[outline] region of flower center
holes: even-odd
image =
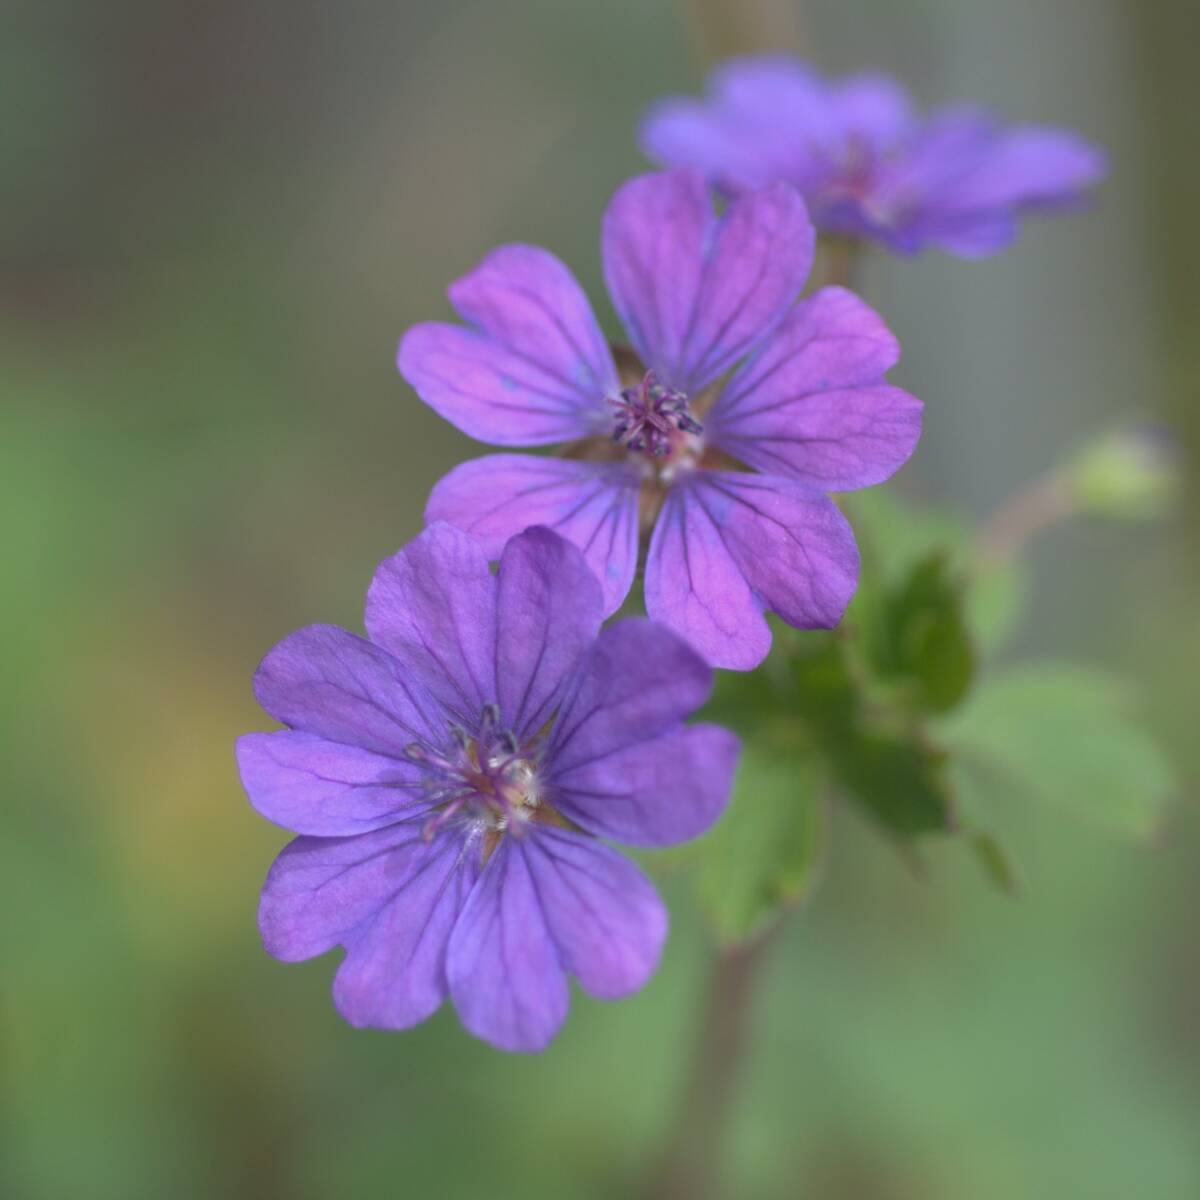
[[[608,401],[616,410],[612,440],[630,450],[644,452],[656,458],[666,458],[685,434],[697,435],[703,433],[703,427],[691,414],[688,398],[684,393],[661,386],[652,370],[648,370],[639,385],[622,390],[619,397]]]
[[[493,703],[484,706],[475,736],[459,725],[450,726],[451,742],[443,754],[417,744],[407,747],[406,756],[425,770],[425,788],[436,810],[425,825],[424,836],[429,841],[444,824],[457,817],[478,831],[497,836],[536,816],[540,801],[534,762],[512,732],[502,727],[499,706]]]

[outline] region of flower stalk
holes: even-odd
[[[648,1200],[706,1200],[720,1194],[721,1166],[729,1119],[745,1065],[753,1006],[758,984],[779,928],[778,922],[757,937],[721,947],[712,963],[706,998],[675,1122],[645,1193]]]

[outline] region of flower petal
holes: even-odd
[[[701,99],[675,96],[658,101],[648,110],[639,129],[639,143],[646,156],[664,166],[695,168],[724,192],[731,194],[744,189],[765,186],[786,175],[778,164],[782,147],[771,146],[766,138],[747,133]]]
[[[1106,158],[1102,151],[1084,139],[1068,131],[1049,128],[1025,127],[1001,131],[991,141],[976,167],[957,182],[945,198],[931,197],[932,204],[962,211],[992,209],[1014,206],[1021,208],[1053,207],[1077,200],[1082,192],[1099,181],[1106,172]]]
[[[678,486],[669,489],[652,534],[645,571],[645,602],[648,613],[686,639],[709,664],[731,670],[750,670],[762,662],[770,649],[771,635],[758,602],[724,539],[724,535],[703,506],[693,500],[691,488]]]
[[[848,290],[831,286],[818,292],[795,307],[767,344],[732,377],[705,422],[707,440],[750,466],[795,478],[822,490],[848,490],[882,482],[910,457],[920,436],[922,405],[915,397],[885,383],[882,376],[899,358],[899,344],[879,316]]]
[[[744,671],[758,665],[769,649],[770,635],[760,610],[770,609],[797,628],[832,628],[841,618],[857,583],[858,555],[851,528],[834,503],[796,482],[776,477],[719,471],[696,471],[673,488],[656,529],[647,566],[646,593],[648,611],[681,633],[714,665]]]
[[[795,306],[767,344],[732,377],[709,418],[710,422],[720,414],[738,410],[746,399],[757,399],[767,385],[783,391],[790,385],[807,391],[856,386],[879,381],[900,359],[900,344],[879,315],[850,290],[834,286],[822,288]]]
[[[714,725],[701,724],[673,730],[658,737],[616,749],[552,775],[548,780],[555,808],[591,834],[638,846],[668,846],[694,838],[710,827],[724,809],[730,795],[740,741],[729,731]]]
[[[910,130],[914,118],[909,96],[897,83],[884,75],[862,74],[829,83],[803,62],[789,55],[771,54],[732,59],[711,72],[706,99],[670,98],[653,106],[642,125],[641,141],[647,155],[665,164],[697,167],[727,192],[758,188],[783,179],[802,189],[817,188],[835,175],[852,146],[883,154]]]
[[[461,839],[446,834],[430,843],[414,842],[395,854],[390,864],[403,881],[396,881],[399,889],[377,914],[346,938],[347,954],[334,979],[333,996],[338,1012],[353,1026],[403,1030],[423,1021],[440,1006],[448,991],[445,973],[446,951],[452,931],[478,874],[478,856],[466,852]]]
[[[435,485],[426,510],[426,521],[446,521],[478,537],[487,556],[497,559],[507,540],[531,525],[545,525],[565,537],[582,551],[590,569],[602,583],[606,616],[617,609],[628,594],[637,564],[639,476],[629,463],[598,463],[505,453],[462,463]]]
[[[254,689],[259,703],[274,718],[291,727],[332,741],[395,757],[403,757],[406,746],[440,732],[437,705],[386,650],[335,626],[313,625],[292,633],[267,654],[255,674]]]
[[[847,491],[879,483],[890,477],[912,454],[921,435],[922,403],[904,390],[885,384],[783,397],[777,406],[751,409],[711,440],[747,465],[792,478],[820,491]]]
[[[961,213],[949,213],[937,211],[925,211],[901,227],[881,230],[876,233],[892,250],[902,254],[912,254],[930,245],[963,258],[976,259],[988,257],[1006,248],[1016,239],[1019,229],[1015,215],[1006,211],[992,211]]]
[[[574,390],[578,404],[586,409],[618,389],[617,374],[612,354],[587,297],[569,269],[554,254],[534,245],[510,244],[491,251],[474,271],[451,284],[449,297],[460,315],[499,344],[551,369]]]
[[[565,441],[595,433],[606,416],[604,400],[619,389],[613,358],[587,299],[568,268],[549,252],[534,246],[508,244],[493,251],[472,272],[452,284],[448,294],[457,309],[475,328],[467,329],[442,323],[416,325],[402,340],[397,361],[400,372],[426,403],[470,436],[499,445],[535,445]]]
[[[684,169],[634,178],[619,188],[608,206],[603,223],[603,253],[605,277],[616,308],[639,355],[669,386],[695,394],[771,333],[801,289],[811,265],[814,234],[799,194],[787,184],[776,184],[733,201],[720,219],[714,215],[706,186],[698,171]]]
[[[497,700],[494,669],[496,588],[485,553],[473,538],[448,524],[435,523],[393,556],[379,563],[366,598],[366,626],[372,640],[392,653],[419,678],[424,687],[466,726],[473,729],[483,706]]]
[[[852,531],[845,517],[831,500],[789,481],[768,476],[712,471],[703,474],[703,486],[696,488],[700,499],[723,532],[748,581],[765,606],[795,628],[832,628],[839,622],[858,582],[859,556]]]
[[[422,821],[406,821],[355,837],[333,838],[298,837],[289,843],[277,857],[265,880],[259,910],[259,925],[267,952],[284,961],[297,961],[319,955],[341,942],[358,926],[378,912],[404,884],[421,861],[427,846],[422,839]]]
[[[672,631],[643,618],[627,618],[602,630],[572,681],[554,724],[546,754],[549,774],[558,776],[593,760],[671,730],[706,701],[712,688],[712,673],[698,655]]]
[[[648,111],[640,129],[640,142],[646,154],[666,166],[696,168],[728,194],[763,187],[782,179],[798,184],[823,156],[809,149],[833,148],[837,131],[822,81],[795,60],[776,54],[729,59],[710,74],[706,98],[670,97],[658,102]],[[781,125],[789,131],[789,137],[778,136]]]
[[[948,107],[932,113],[906,154],[889,164],[874,188],[873,204],[884,213],[893,208],[897,216],[879,233],[896,249],[909,253],[931,243],[965,257],[984,257],[1004,248],[1016,237],[1018,213],[1078,204],[1085,191],[1102,177],[1107,167],[1104,152],[1068,131],[1031,127],[1003,129],[986,113],[970,107]]]
[[[996,252],[1014,238],[1020,212],[1074,205],[1107,171],[1104,152],[1069,131],[1036,127],[1003,128],[985,111],[971,106],[945,106],[922,118],[916,114],[907,91],[887,76],[867,74],[826,81],[800,61],[781,54],[731,60],[712,73],[705,99],[673,97],[654,105],[643,123],[639,137],[648,155],[667,165],[696,167],[725,192],[733,194],[783,180],[799,188],[808,203],[813,219],[823,231],[847,237],[878,239],[899,253],[913,253],[932,243],[959,255],[977,257]]]
[[[913,129],[916,117],[910,95],[897,81],[883,74],[863,73],[841,79],[829,85],[831,100],[837,111],[840,135],[858,146],[867,145],[875,154],[885,154]]]
[[[563,965],[589,994],[602,999],[616,999],[642,987],[657,968],[668,927],[668,914],[655,889],[635,864],[604,844],[571,832],[542,826],[530,831],[518,848],[525,858],[550,932]]]
[[[321,837],[356,835],[419,813],[427,807],[420,770],[412,763],[304,733],[287,730],[273,733],[254,733],[238,738],[236,753],[242,780],[253,807],[266,818],[294,832]]]
[[[600,629],[603,606],[602,590],[579,550],[559,535],[539,525],[509,541],[501,556],[498,575],[496,674],[499,701],[504,724],[520,736],[537,732],[550,716],[569,677]]]
[[[521,843],[512,837],[505,837],[487,864],[467,900],[450,939],[446,968],[451,997],[464,1026],[473,1034],[507,1051],[538,1051],[548,1045],[564,1021],[570,1003],[567,982]]]
[[[757,118],[765,124],[774,120],[777,134],[780,119],[786,120],[790,131],[792,121],[800,121],[801,128],[794,131],[806,138],[828,128],[827,84],[807,63],[785,53],[766,53],[732,58],[719,64],[709,75],[709,89],[714,103],[722,109],[744,118]]]

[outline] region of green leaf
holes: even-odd
[[[1028,573],[1024,562],[980,563],[971,524],[945,512],[905,503],[883,488],[858,493],[846,504],[859,541],[863,561],[860,585],[849,611],[847,621],[869,628],[877,622],[887,594],[902,586],[917,564],[940,555],[962,590],[962,617],[975,645],[984,652],[997,648],[1008,638],[1025,609],[1028,597]]]
[[[884,679],[907,681],[914,701],[920,708],[935,712],[947,711],[960,701],[969,688],[975,671],[975,652],[963,617],[964,589],[962,581],[954,576],[943,551],[922,556],[911,566],[897,587],[887,589],[877,611],[876,620],[868,635],[869,660],[876,673]]]
[[[713,695],[703,711],[704,719],[731,727],[743,736],[761,741],[766,727],[779,720],[788,705],[787,696],[791,681],[783,661],[783,653],[779,652],[771,656],[759,669],[752,672],[717,671]],[[779,669],[782,665],[784,669],[781,679]]]
[[[1030,593],[1030,575],[1026,562],[1015,560],[986,563],[972,562],[965,597],[964,616],[972,637],[982,656],[986,656],[1002,647],[1013,633],[1027,606]]]
[[[1015,894],[1019,888],[1019,881],[1014,867],[1006,852],[1000,844],[990,833],[977,832],[969,835],[969,843],[986,875],[997,888],[1011,895]]]
[[[701,900],[722,939],[740,940],[751,936],[782,905],[797,905],[809,896],[817,883],[827,847],[829,822],[824,773],[811,757],[785,756],[751,743],[744,747],[734,798],[716,828],[702,841],[697,883]]]
[[[954,825],[953,797],[944,771],[945,755],[917,738],[865,730],[835,751],[835,764],[840,782],[874,818],[892,832],[907,836],[946,831]]]
[[[1160,827],[1173,786],[1172,769],[1157,743],[1129,717],[1125,690],[1119,681],[1091,668],[1053,664],[1014,668],[982,685],[964,708],[940,724],[939,735],[948,748],[962,755],[964,766],[976,765],[975,781],[1003,804],[1007,792],[1015,789],[1039,801],[1065,806],[1126,837],[1148,838]]]
[[[877,821],[892,833],[908,836],[946,830],[954,824],[952,797],[944,772],[945,755],[927,740],[918,726],[885,710],[875,711],[865,705],[860,686],[850,670],[843,642],[831,637],[820,649],[795,659],[793,709],[810,727],[815,745],[832,767],[836,787],[850,795]]]

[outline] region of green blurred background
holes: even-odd
[[[261,875],[286,836],[253,815],[240,791],[230,750],[236,733],[269,726],[249,694],[254,663],[288,629],[316,620],[355,625],[374,563],[416,532],[429,486],[474,447],[420,405],[393,371],[394,343],[411,321],[448,314],[443,287],[499,240],[548,245],[599,295],[597,222],[614,185],[643,167],[632,136],[639,111],[664,90],[695,89],[710,59],[739,49],[800,48],[833,72],[875,65],[905,76],[923,101],[975,97],[1017,118],[1069,124],[1110,148],[1113,172],[1092,212],[1029,225],[1014,251],[981,265],[941,257],[867,263],[863,287],[901,335],[906,357],[894,377],[927,400],[927,435],[896,490],[981,517],[1112,418],[1147,413],[1167,419],[1194,450],[1200,430],[1195,48],[1200,22],[1189,0],[835,0],[663,3],[653,0],[407,0],[18,3],[6,5],[0,176],[0,468],[3,563],[5,814],[0,845],[0,1196],[14,1200],[380,1196],[568,1198],[630,1195],[671,1121],[711,948],[685,887],[668,878],[675,928],[661,971],[642,995],[611,1007],[579,996],[564,1034],[542,1057],[507,1057],[467,1037],[449,1012],[402,1036],[354,1031],[337,1021],[327,994],[335,957],[285,967],[262,953],[253,919]],[[1194,805],[1199,624],[1195,490],[1165,526],[1057,528],[1037,546],[1032,607],[1018,650],[1114,665],[1139,683],[1144,716],[1175,756],[1185,783],[1159,845],[1130,848],[1055,811],[1015,805],[1003,818],[1026,882],[1015,902],[992,892],[958,846],[933,853],[923,882],[851,813],[839,813],[824,888],[787,930],[767,971],[728,1151],[733,1195],[836,1198],[1193,1197],[1200,1195],[1200,827]]]

